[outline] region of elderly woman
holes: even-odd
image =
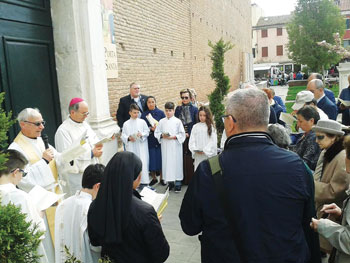
[[[304,161],[308,165],[311,170],[315,170],[316,166],[320,153],[320,149],[316,141],[316,136],[314,131],[312,131],[313,126],[319,121],[319,115],[317,111],[314,107],[310,106],[305,106],[297,111],[298,127],[302,129],[304,132],[303,136],[299,140],[296,144],[291,150],[297,153]]]
[[[280,147],[281,148],[288,149],[289,145],[291,144],[291,140],[289,135],[286,130],[282,125],[278,124],[269,124],[268,127],[267,133],[271,136],[276,145]]]
[[[333,247],[330,257],[329,262],[342,263],[346,263],[350,262],[350,210],[349,205],[350,195],[349,197],[350,192],[348,189],[347,194],[348,196],[343,203],[343,210],[340,209],[335,203],[324,205],[321,211],[328,215],[328,219],[312,219],[311,226],[314,230],[319,232],[319,234],[329,241]],[[346,136],[344,139],[344,145],[346,152],[346,157],[345,161],[347,173],[350,173],[350,136]]]
[[[346,155],[343,145],[343,137],[344,133],[341,129],[341,124],[333,120],[320,120],[313,129],[316,133],[316,140],[322,150],[317,166],[322,171],[318,174],[315,174],[315,199],[318,219],[320,218],[325,214],[321,210],[324,204],[335,202],[340,208],[346,196],[346,191],[349,186],[349,176],[346,171],[344,159]],[[325,252],[330,253],[332,247],[321,235],[320,240],[321,249]]]
[[[116,153],[106,166],[101,185],[96,199],[91,203],[88,214],[88,231],[91,244],[95,246],[102,246],[101,256],[108,256],[113,262],[124,263],[134,262],[141,263],[160,263],[165,262],[169,254],[169,245],[164,235],[156,212],[152,206],[141,200],[141,196],[135,189],[139,186],[141,178],[142,164],[141,160],[133,153],[125,151]]]

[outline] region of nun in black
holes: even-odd
[[[135,190],[140,183],[142,164],[141,160],[134,154],[130,152],[117,152],[105,167],[104,176],[97,197],[91,204],[88,214],[88,231],[91,244],[95,246],[102,246],[102,256],[107,256],[116,263],[159,263],[163,262],[168,258],[169,252],[169,245],[164,235],[157,215],[153,207],[147,203],[141,200],[139,193]]]

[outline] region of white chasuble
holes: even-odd
[[[146,123],[143,119],[130,119],[123,124],[122,135],[121,137],[124,144],[125,144],[126,150],[135,154],[141,159],[142,163],[142,169],[141,184],[149,184],[149,161],[148,142],[147,138],[149,135],[149,129]],[[137,138],[135,142],[130,141],[128,140],[129,136],[135,136],[139,132],[141,133],[141,137]]]
[[[182,145],[186,137],[184,128],[182,122],[178,118],[174,117],[168,118],[164,118],[160,120],[158,125],[155,131],[155,136],[161,144],[162,166],[162,175],[164,180],[168,182],[179,181],[183,180],[183,152]],[[162,134],[168,134],[171,136],[176,136],[176,139],[166,139],[162,138]]]
[[[55,144],[56,148],[59,152],[63,152],[68,149],[74,144],[78,142],[82,137],[85,132],[86,134],[86,143],[82,146],[85,148],[85,152],[76,158],[71,162],[58,165],[58,170],[63,190],[66,194],[66,197],[73,196],[81,187],[82,175],[85,169],[88,165],[93,164],[100,163],[99,158],[93,157],[92,152],[95,143],[99,141],[98,137],[88,124],[85,121],[81,123],[74,122],[69,116],[59,127],[55,135]]]
[[[192,129],[189,141],[189,149],[192,153],[192,157],[194,160],[195,171],[196,170],[200,162],[209,158],[213,156],[217,155],[217,136],[216,131],[213,126],[211,136],[208,135],[208,128],[206,123],[201,123],[201,122],[194,125]],[[199,152],[203,152],[205,154],[199,154]]]

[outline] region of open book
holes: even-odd
[[[280,116],[280,120],[284,122],[291,127],[291,132],[294,133],[299,133],[297,129],[296,131],[297,120],[294,116],[288,113],[281,112]]]
[[[65,194],[57,194],[53,192],[48,191],[38,185],[37,185],[28,193],[31,198],[32,202],[37,206],[38,211],[43,211],[45,210],[62,198]]]
[[[158,121],[155,119],[153,117],[150,112],[146,117],[146,118],[149,122],[152,127],[156,126],[158,125]]]
[[[162,214],[168,203],[169,192],[169,188],[164,194],[157,193],[147,187],[144,187],[140,193],[142,200],[148,203],[153,206],[158,216]]]
[[[339,98],[338,97],[338,101],[342,102],[340,103],[347,107],[349,107],[350,105],[350,101],[348,100],[343,100]]]
[[[113,136],[115,136],[114,132],[112,135],[107,136],[100,140],[96,142],[94,142],[94,145],[104,144],[105,143],[113,140]]]

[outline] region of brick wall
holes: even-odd
[[[197,92],[199,101],[207,101],[207,95],[216,87],[210,76],[212,63],[209,57],[210,51],[208,40],[216,43],[222,36],[225,41],[230,41],[236,46],[226,54],[225,69],[226,73],[230,78],[232,86],[236,87],[241,80],[244,58],[243,52],[251,53],[251,14],[249,1],[242,0],[114,0],[115,34],[116,39],[119,77],[115,79],[108,79],[111,114],[115,114],[120,98],[128,94],[129,90],[129,84],[134,81],[138,82],[141,86],[142,94],[154,95],[160,108],[163,108],[165,102],[170,100],[175,102],[179,101],[179,91],[184,88],[194,88]]]

